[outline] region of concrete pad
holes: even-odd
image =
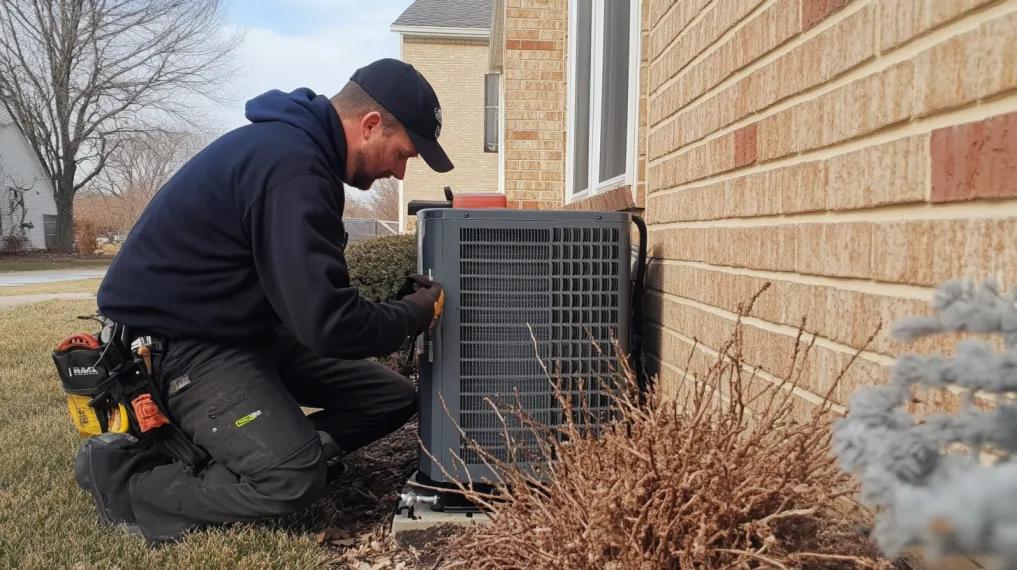
[[[94,293],[79,292],[77,293],[56,293],[23,295],[0,296],[0,309],[13,307],[19,305],[54,300],[80,300],[95,299]]]
[[[405,501],[401,500],[393,517],[391,528],[392,535],[397,541],[401,540],[400,534],[406,539],[425,530],[442,525],[467,526],[490,523],[490,517],[485,513],[440,512],[431,510],[431,505],[425,502],[414,502],[413,507],[413,516],[408,515],[408,505]],[[413,493],[424,496],[429,496],[433,492],[406,485],[401,492],[404,497]]]

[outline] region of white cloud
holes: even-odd
[[[223,110],[222,123],[227,129],[247,124],[243,114],[244,102],[270,89],[290,90],[300,87],[308,87],[321,94],[332,95],[343,86],[355,69],[379,58],[399,56],[398,35],[388,30],[389,26],[401,11],[402,5],[375,10],[353,9],[349,0],[298,0],[312,10],[321,13],[320,26],[299,35],[287,34],[260,27],[247,29],[244,41],[237,51],[238,72],[226,89],[234,103]]]

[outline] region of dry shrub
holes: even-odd
[[[448,568],[706,568],[811,568],[894,567],[880,558],[861,528],[866,516],[847,499],[857,490],[850,478],[839,471],[830,452],[831,415],[828,400],[803,421],[796,421],[795,398],[792,394],[812,345],[800,332],[789,370],[779,386],[768,382],[742,362],[741,315],[747,314],[759,293],[741,309],[735,332],[710,368],[697,375],[687,372],[676,397],[666,397],[651,389],[644,404],[637,401],[631,369],[619,371],[625,387],[616,394],[619,417],[596,439],[583,426],[584,411],[571,408],[568,395],[558,394],[566,418],[577,417],[549,433],[514,407],[513,411],[542,438],[544,459],[556,458],[543,473],[532,475],[503,462],[473,445],[506,483],[498,494],[478,493],[467,481],[458,490],[491,512],[492,524],[473,527],[451,542],[443,559]],[[499,405],[498,412],[504,418],[509,411]]]
[[[16,231],[5,237],[0,237],[0,253],[7,255],[16,255],[29,252],[32,248],[31,242],[27,235],[20,231]]]
[[[78,253],[89,255],[94,254],[98,246],[99,228],[94,222],[84,219],[77,219],[74,224],[74,228],[75,248]]]
[[[105,243],[100,246],[96,251],[96,253],[103,256],[112,257],[116,256],[119,252],[121,248],[122,243]]]

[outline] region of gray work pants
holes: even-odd
[[[344,451],[350,452],[403,426],[416,410],[416,393],[410,380],[372,361],[323,358],[310,351],[282,329],[277,342],[268,349],[218,345],[205,342],[171,341],[159,374],[172,417],[187,436],[211,456],[211,462],[198,472],[176,461],[130,477],[129,483],[130,500],[137,522],[147,539],[172,540],[187,530],[211,523],[255,520],[301,510],[323,494],[326,486],[326,468],[317,429],[329,433]],[[306,417],[300,406],[323,409]]]

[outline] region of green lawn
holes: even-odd
[[[339,510],[333,499],[327,498],[304,513],[269,524],[242,525],[196,533],[176,545],[151,550],[142,540],[97,525],[92,502],[73,480],[73,457],[82,440],[72,428],[61,389],[49,355],[54,345],[66,334],[91,328],[74,317],[95,311],[94,301],[51,301],[4,310],[0,325],[0,450],[4,451],[0,466],[0,568],[119,568],[320,567],[334,562],[336,554],[317,545],[313,533],[338,523],[333,514]]]

